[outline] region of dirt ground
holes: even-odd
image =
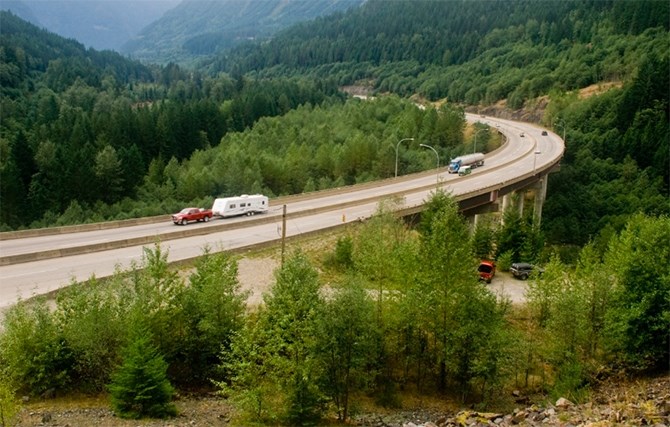
[[[487,285],[488,289],[499,298],[505,297],[509,299],[512,303],[516,304],[525,302],[525,295],[527,288],[527,281],[524,281],[516,279],[509,273],[505,272],[498,272],[493,279],[491,284]]]
[[[238,279],[241,285],[243,291],[249,291],[250,293],[247,302],[249,306],[255,306],[260,305],[263,301],[263,294],[266,293],[274,282],[274,271],[279,265],[279,261],[272,257],[264,257],[260,258],[241,258],[238,262]]]

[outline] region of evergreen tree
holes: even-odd
[[[176,408],[171,402],[174,390],[167,378],[167,364],[155,347],[151,344],[149,333],[145,330],[139,330],[123,352],[123,362],[113,374],[109,388],[113,408],[122,418],[137,418],[148,417],[163,418],[176,415]]]
[[[337,409],[338,421],[346,423],[350,411],[352,395],[358,391],[365,391],[373,380],[375,372],[370,367],[374,365],[374,347],[378,339],[374,325],[374,305],[358,281],[351,279],[334,295],[332,300],[328,301],[322,316],[318,320],[318,332],[317,353],[323,366],[323,374],[319,382],[324,392],[331,400]]]

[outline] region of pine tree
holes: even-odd
[[[162,418],[176,415],[176,408],[171,402],[174,390],[167,378],[167,364],[157,350],[151,343],[147,332],[141,332],[130,343],[124,352],[122,363],[112,376],[112,382],[109,386],[113,408],[121,418],[134,418],[149,417]]]

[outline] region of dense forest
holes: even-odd
[[[396,1],[372,0],[346,14],[321,18],[294,26],[261,45],[248,44],[216,58],[209,66],[212,72],[225,71],[253,72],[263,76],[308,75],[323,78],[336,78],[341,85],[369,79],[378,91],[389,91],[405,96],[420,94],[431,100],[444,99],[471,104],[495,102],[506,98],[512,108],[520,107],[524,101],[548,93],[550,89],[570,90],[605,81],[626,79],[630,77],[642,56],[654,53],[663,56],[667,50],[670,15],[666,1],[629,2],[625,1],[567,1],[546,3],[539,1]]]
[[[143,29],[138,36],[127,41],[121,48],[121,52],[135,59],[158,64],[165,64],[172,62],[180,64],[193,64],[199,60],[243,43],[248,40],[262,40],[271,37],[274,33],[295,23],[321,16],[359,6],[364,0],[320,0],[298,1],[268,0],[244,0],[188,1],[180,2],[161,17]]]
[[[5,12],[2,16],[1,43],[2,68],[0,142],[2,152],[0,221],[4,230],[106,220],[167,213],[189,203],[206,204],[215,197],[259,190],[273,196],[388,177],[393,158],[389,146],[408,135],[437,146],[443,159],[462,152],[472,139],[445,131],[459,126],[448,117],[458,115],[456,107],[429,108],[423,112],[400,99],[371,102],[367,107],[337,91],[342,84],[364,84],[381,92],[422,95],[429,99],[445,96],[451,101],[486,103],[505,98],[509,107],[531,105],[536,95],[548,95],[550,100],[543,122],[566,135],[569,142],[562,174],[552,176],[543,229],[550,242],[583,244],[605,229],[619,230],[629,214],[640,210],[655,214],[668,212],[669,165],[668,132],[668,35],[666,2],[649,2],[645,9],[634,2],[551,3],[552,8],[538,7],[536,2],[496,2],[491,5],[507,13],[481,15],[482,2],[393,2],[382,10],[374,0],[357,9],[293,27],[267,43],[238,49],[198,72],[171,64],[160,66],[143,65],[110,52],[99,52],[40,30]],[[430,155],[401,147],[401,174],[430,167]],[[335,47],[340,39],[351,46],[345,53],[386,51],[382,57],[326,58],[313,49]],[[613,79],[621,83],[603,95],[581,100],[573,89]],[[435,94],[422,90],[430,69],[445,82]],[[474,39],[467,55],[453,53],[469,36]],[[435,31],[431,43],[421,44],[425,31]],[[228,73],[212,73],[218,64],[231,66]],[[469,98],[470,87],[486,95]],[[598,206],[584,218],[583,206]],[[434,55],[439,51],[454,58],[447,61]],[[303,59],[291,59],[296,52],[303,52]]]

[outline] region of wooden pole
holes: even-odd
[[[286,228],[286,215],[287,209],[286,205],[283,205],[282,222],[282,226],[281,247],[281,265],[283,268],[285,256],[285,250]]]

